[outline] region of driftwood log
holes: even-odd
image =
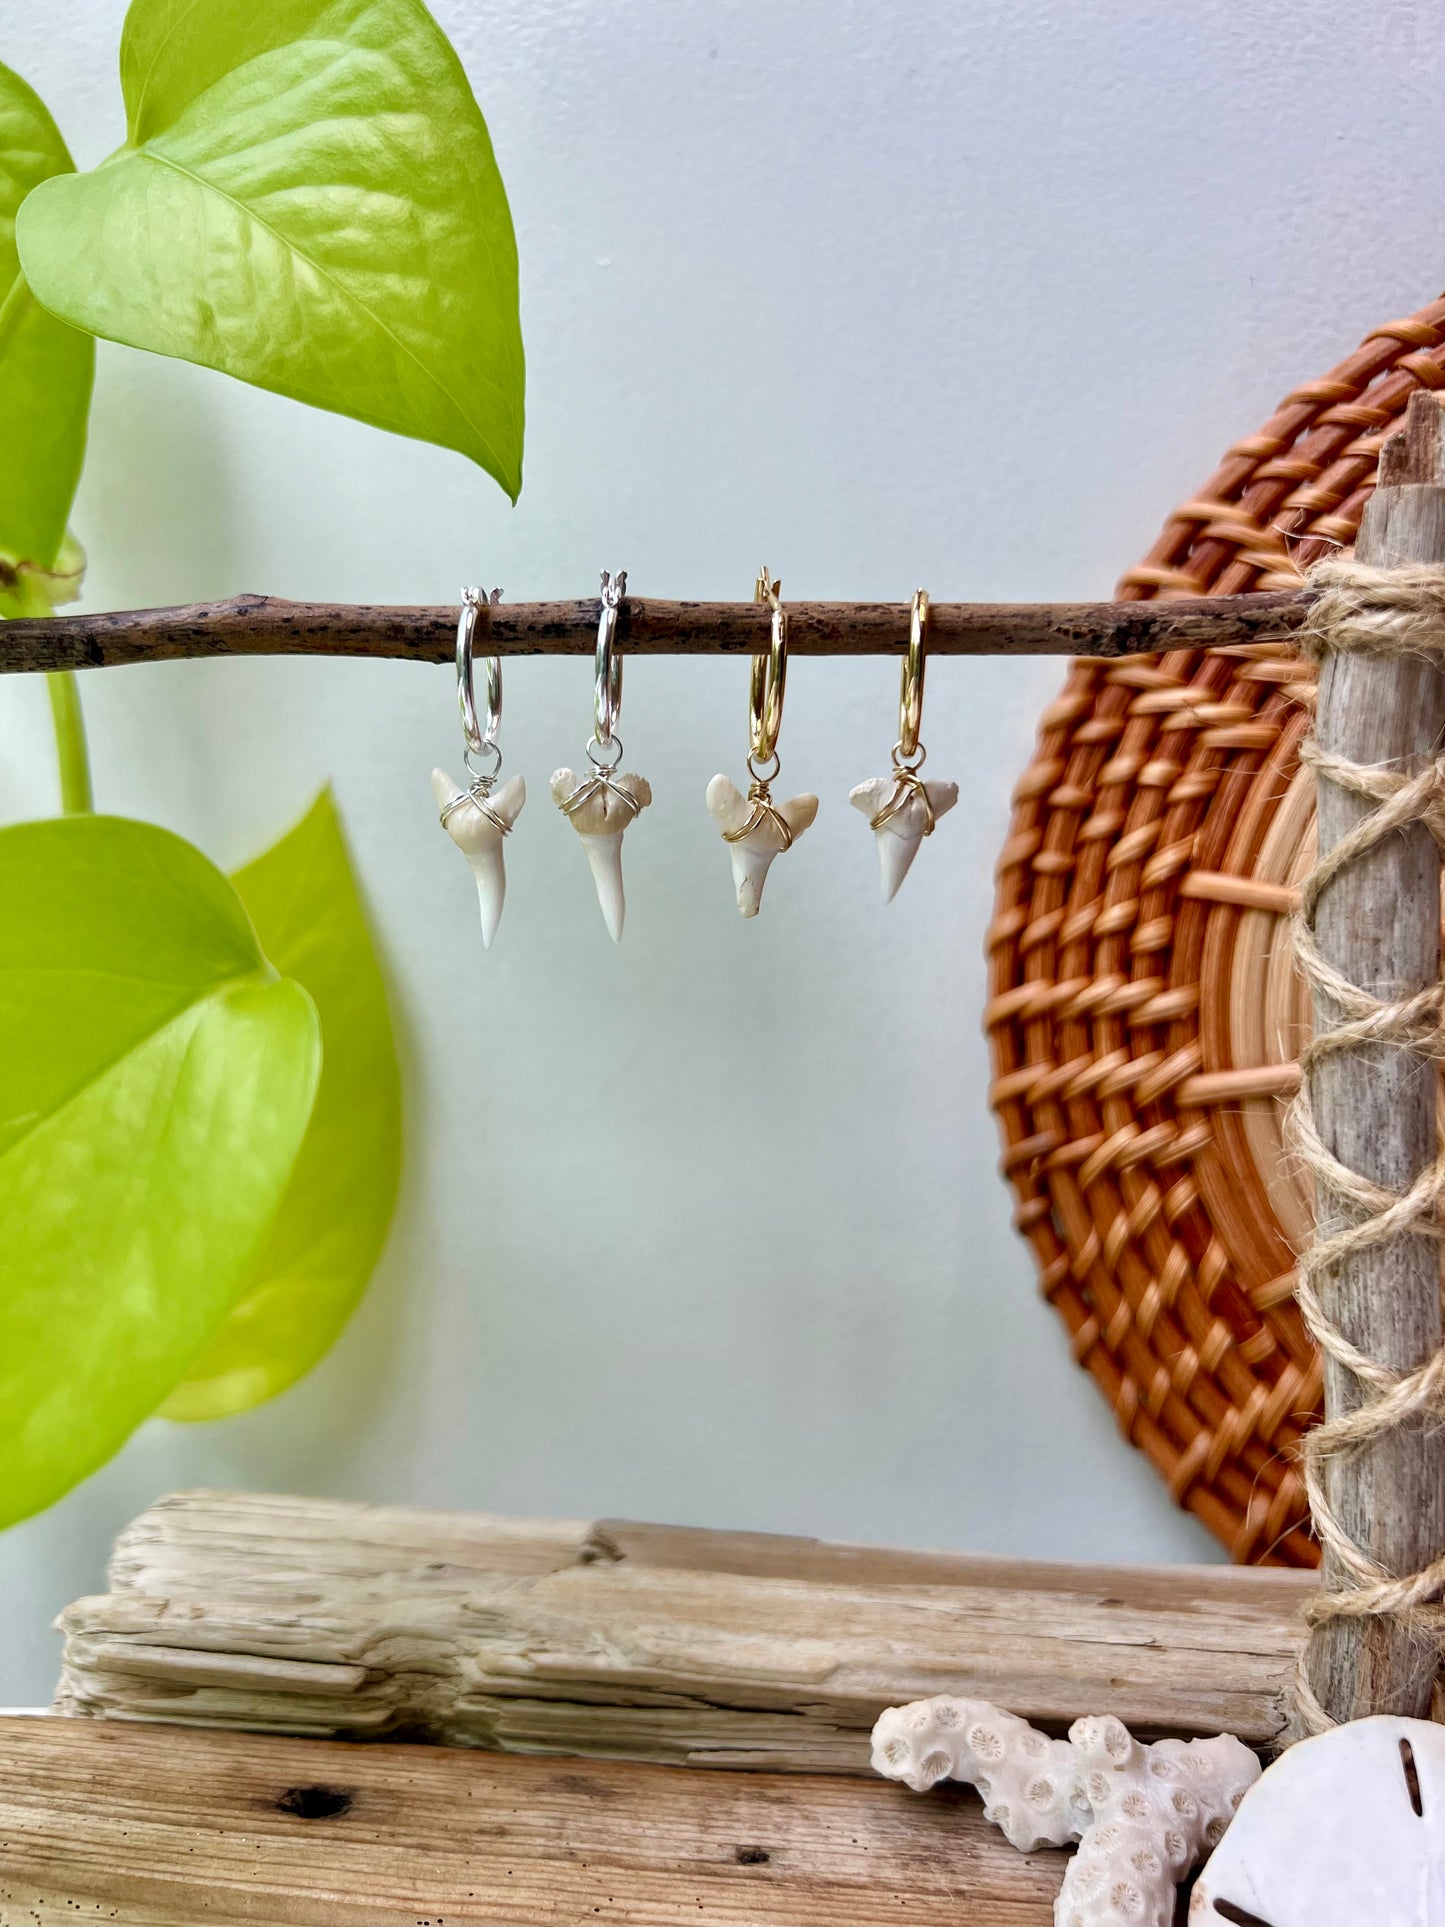
[[[1083,1566],[866,1549],[799,1539],[626,1524],[525,1521],[256,1495],[190,1492],[161,1501],[120,1535],[105,1596],[77,1601],[61,1617],[66,1646],[57,1709],[74,1714],[353,1738],[393,1735],[514,1751],[807,1772],[867,1773],[869,1729],[884,1706],[943,1692],[993,1700],[1057,1732],[1083,1712],[1112,1711],[1143,1737],[1231,1732],[1264,1749],[1282,1733],[1311,1575],[1281,1570]]]
[[[0,673],[84,668],[177,658],[288,653],[440,661],[453,656],[458,607],[307,604],[243,594],[212,604],[0,622]],[[1052,605],[930,604],[928,646],[932,655],[1124,655],[1258,642],[1299,628],[1311,600],[1305,592],[1280,591],[1228,597]],[[767,646],[769,613],[754,603],[681,602],[629,597],[623,606],[622,643],[629,655],[748,653]],[[908,642],[909,604],[797,603],[788,603],[788,648],[793,655],[903,654]],[[486,606],[475,646],[478,654],[589,653],[595,644],[599,604],[588,600]]]
[[[0,1718],[0,1922],[6,1927],[74,1927],[77,1920],[129,1927],[438,1927],[483,1921],[501,1927],[676,1927],[900,1927],[1050,1927],[1065,1856],[1017,1853],[984,1818],[976,1796],[950,1787],[923,1799],[887,1782],[674,1773],[660,1767],[500,1758],[486,1754]]]

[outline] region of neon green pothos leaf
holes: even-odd
[[[299,400],[461,451],[491,473],[514,499],[520,489],[524,384],[514,231],[488,132],[457,57],[420,0],[133,0],[124,28],[120,69],[128,116],[128,144],[92,173],[47,182],[27,200],[19,221],[20,258],[40,300],[57,315],[100,336],[206,365]]]
[[[16,74],[0,63],[0,412],[5,456],[0,461],[0,598],[13,589],[20,570],[48,573],[56,567],[65,535],[67,518],[82,467],[94,361],[94,340],[46,312],[33,296],[20,267],[15,238],[16,216],[23,200],[41,182],[74,169],[56,125],[35,92]]]
[[[306,1372],[330,1347],[363,1291],[385,1242],[399,1181],[401,1146],[400,1076],[384,984],[332,797],[328,790],[289,834],[233,877],[269,959],[310,993],[321,1016],[325,1060],[311,1120],[284,1199],[237,1304],[161,1411],[183,1420],[211,1419],[237,1412],[278,1393]]]
[[[289,1179],[311,1109],[320,1063],[319,1023],[306,991],[269,969],[236,890],[200,853],[171,833],[135,821],[79,816],[0,829],[0,1526],[39,1510],[104,1461],[173,1388],[237,1299]]]

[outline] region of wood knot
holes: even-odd
[[[342,1816],[350,1811],[355,1801],[352,1790],[322,1785],[291,1787],[282,1792],[274,1802],[277,1810],[305,1820],[319,1820]]]

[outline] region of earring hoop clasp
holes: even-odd
[[[623,671],[621,648],[617,640],[620,610],[627,591],[627,574],[624,569],[613,576],[605,569],[601,573],[601,599],[595,661],[594,700],[594,746],[605,751],[612,746],[621,706]]]
[[[926,665],[926,633],[929,616],[929,596],[921,587],[914,594],[911,604],[908,649],[901,671],[898,740],[894,753],[895,762],[912,760],[916,755],[921,764],[919,736]]]
[[[486,683],[486,726],[479,726],[474,687],[474,649],[479,613],[500,603],[502,591],[498,587],[489,594],[478,586],[463,587],[456,646],[458,701],[464,733],[464,758],[468,772],[475,781],[494,782],[501,766],[501,753],[497,740],[502,714],[502,687],[500,658],[494,655],[484,659]],[[470,760],[485,753],[494,761],[490,771],[478,772]]]
[[[787,615],[781,604],[781,581],[774,581],[765,565],[755,583],[754,602],[771,608],[770,647],[753,655],[750,674],[750,752],[748,763],[750,773],[758,780],[753,764],[777,763],[776,745],[782,717],[787,674]],[[776,766],[770,776],[777,776]]]

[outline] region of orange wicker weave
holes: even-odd
[[[1309,1229],[1309,1192],[1285,1151],[1281,1125],[1308,1006],[1295,979],[1284,918],[1314,854],[1313,784],[1296,759],[1313,689],[1308,668],[1284,641],[1115,662],[1081,659],[1043,718],[1034,759],[1017,788],[989,939],[992,1090],[1019,1227],[1034,1248],[1044,1292],[1068,1325],[1075,1355],[1107,1393],[1125,1437],[1148,1454],[1178,1502],[1199,1516],[1236,1560],[1311,1565],[1318,1560],[1295,1458],[1302,1433],[1318,1414],[1321,1370],[1291,1298],[1293,1253]],[[1293,392],[1259,432],[1236,444],[1199,496],[1174,513],[1147,558],[1120,580],[1125,599],[1291,587],[1318,554],[1352,541],[1375,478],[1379,448],[1417,387],[1445,388],[1445,300],[1377,330],[1332,373]]]

